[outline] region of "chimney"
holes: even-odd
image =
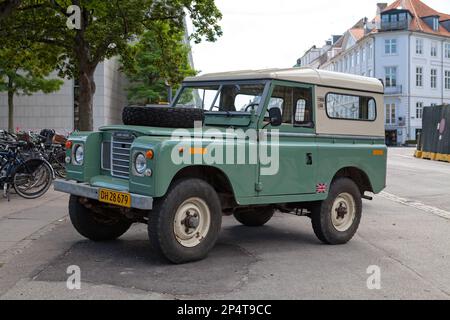
[[[365,35],[369,33],[371,31],[372,27],[367,17],[365,17],[363,21],[364,21],[364,33]]]
[[[385,8],[389,5],[386,3],[377,3],[377,16],[379,16],[384,9],[387,9]]]

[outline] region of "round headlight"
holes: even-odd
[[[147,168],[147,161],[145,155],[141,153],[140,153],[136,155],[134,163],[136,172],[141,175],[144,174],[144,173]]]
[[[74,152],[74,157],[75,163],[81,165],[83,163],[84,159],[84,149],[82,145],[77,145]]]

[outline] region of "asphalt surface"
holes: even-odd
[[[278,214],[263,228],[247,228],[240,225],[231,217],[224,218],[223,228],[218,245],[205,261],[177,266],[171,265],[154,255],[149,246],[145,226],[136,225],[118,241],[103,243],[88,242],[75,232],[67,218],[67,196],[52,192],[37,201],[26,201],[13,197],[10,203],[0,198],[0,299],[228,299],[450,299],[450,196],[450,164],[412,158],[413,149],[390,149],[389,162],[388,188],[372,201],[364,201],[363,219],[358,233],[349,244],[342,246],[323,246],[314,236],[309,219],[288,215]],[[80,266],[81,273],[81,290],[69,290],[66,285],[67,268],[72,265]],[[367,283],[369,266],[379,266],[382,287],[378,290],[368,290]]]

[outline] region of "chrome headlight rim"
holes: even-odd
[[[145,173],[147,169],[147,159],[144,153],[142,152],[136,152],[133,158],[133,167],[135,174],[139,176],[143,176]]]
[[[76,165],[80,166],[83,165],[84,161],[84,145],[82,144],[75,144],[75,146],[73,148],[73,154],[72,158],[73,160],[73,164]]]

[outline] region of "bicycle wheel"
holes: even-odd
[[[51,164],[54,170],[56,175],[60,178],[66,178],[66,164],[65,162],[66,152],[62,150],[53,155],[53,160]]]
[[[34,159],[26,162],[18,167],[15,172],[13,178],[13,187],[18,195],[26,199],[35,199],[40,197],[46,193],[51,185],[53,180],[51,167],[44,161],[38,159]]]

